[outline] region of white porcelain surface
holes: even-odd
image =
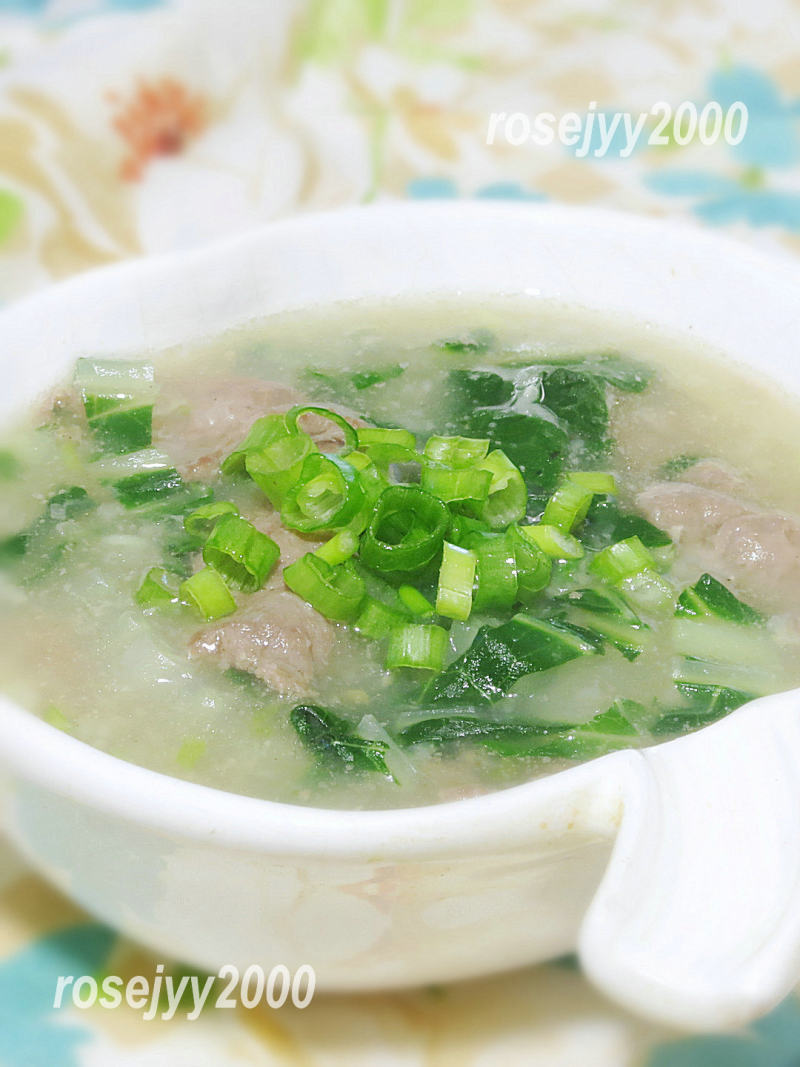
[[[754,702],[715,726],[653,750],[616,753],[569,771],[485,797],[423,809],[357,813],[306,809],[243,798],[166,778],[99,753],[0,700],[0,781],[4,822],[11,836],[46,875],[88,909],[160,951],[215,970],[221,963],[313,964],[322,988],[367,989],[443,981],[541,960],[576,948],[595,983],[630,1008],[660,1020],[698,1029],[741,1023],[775,1003],[800,977],[800,693]],[[800,393],[798,271],[706,233],[614,214],[533,205],[392,205],[295,219],[193,255],[124,264],[53,288],[0,314],[5,390],[0,398],[0,419],[34,397],[83,353],[125,356],[196,338],[284,309],[365,297],[521,293],[629,315],[706,340]]]

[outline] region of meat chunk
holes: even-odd
[[[750,488],[747,482],[735,471],[716,460],[704,459],[693,464],[679,475],[678,481],[687,483],[741,499],[746,499],[750,492]]]
[[[192,479],[207,479],[217,473],[221,460],[242,441],[255,421],[263,415],[285,411],[301,400],[296,390],[278,383],[252,378],[239,378],[212,380],[199,377],[175,379],[163,383],[161,400],[154,413],[154,444],[163,449],[183,476]]]
[[[270,587],[250,596],[243,607],[232,616],[214,623],[197,633],[190,642],[190,655],[197,658],[213,658],[221,669],[235,668],[255,675],[281,695],[304,697],[312,693],[314,675],[327,662],[333,643],[333,626],[309,605],[289,591]]]
[[[190,479],[207,479],[216,474],[222,459],[236,448],[246,436],[255,421],[265,415],[285,412],[305,400],[295,389],[279,383],[255,378],[235,378],[214,380],[181,378],[163,381],[160,401],[154,413],[154,444],[164,450],[182,475]],[[328,420],[314,415],[307,415],[301,425],[323,452],[340,448],[344,441],[342,431]],[[355,425],[365,424],[347,412],[340,412]]]
[[[725,523],[716,535],[714,546],[720,569],[720,576],[726,579],[757,606],[768,611],[800,610],[800,523],[797,519],[774,513],[752,512]]]
[[[668,532],[702,566],[730,585],[735,592],[760,609],[769,612],[797,612],[800,607],[800,519],[762,510],[746,498],[746,486],[736,474],[713,461],[701,461],[683,474],[681,481],[658,483],[638,495],[636,504],[649,520]]]
[[[669,533],[676,543],[710,546],[717,532],[723,524],[746,513],[749,507],[730,496],[697,485],[669,481],[655,484],[637,496],[637,506],[649,521]]]

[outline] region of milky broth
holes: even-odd
[[[69,548],[44,575],[33,580],[11,566],[0,571],[0,687],[15,701],[92,746],[154,770],[234,792],[294,803],[346,808],[382,808],[434,803],[508,786],[568,765],[565,759],[505,756],[473,743],[396,747],[391,764],[397,781],[379,773],[351,773],[318,761],[296,735],[288,716],[297,699],[273,695],[260,683],[222,672],[211,660],[190,659],[188,644],[202,624],[189,608],[146,612],[133,599],[144,573],[160,559],[163,536],[156,521],[123,509],[108,490],[108,464],[94,462],[95,447],[73,406],[52,393],[5,434],[0,449],[0,540],[30,527],[55,491],[81,485],[99,506],[65,525]],[[212,381],[247,376],[281,381],[310,397],[321,381],[307,372],[336,373],[402,368],[396,377],[351,394],[377,424],[410,428],[422,438],[441,431],[446,414],[446,375],[455,368],[498,367],[616,351],[654,368],[653,378],[644,393],[609,392],[611,451],[599,466],[618,475],[621,502],[628,507],[678,454],[721,459],[746,482],[748,499],[763,507],[800,514],[799,401],[686,337],[667,337],[648,327],[521,299],[480,303],[465,299],[448,303],[345,307],[278,317],[195,348],[141,354],[155,363],[160,406],[180,405],[181,380]],[[493,705],[492,715],[583,723],[621,698],[661,707],[675,704],[672,649],[667,625],[631,663],[614,648],[521,678],[508,696]],[[315,702],[342,710],[355,726],[367,715],[392,732],[419,716],[408,706],[417,681],[383,669],[384,648],[339,625],[326,673],[314,681]],[[800,685],[799,637],[791,609],[768,623],[775,656],[769,687],[774,690]],[[704,563],[679,548],[669,574],[678,589],[697,580]],[[245,515],[259,491],[250,483],[229,484],[216,477],[216,498],[235,500]],[[441,338],[483,336],[496,338],[490,351],[448,351],[434,346]],[[482,619],[452,625],[450,658],[467,648]],[[645,715],[636,745],[655,741]]]

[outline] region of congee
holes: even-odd
[[[650,745],[711,723],[755,697],[800,685],[800,503],[797,402],[689,340],[570,309],[512,300],[348,307],[280,317],[202,345],[112,360],[77,351],[73,374],[4,433],[0,457],[0,686],[7,695],[60,730],[123,759],[221,789],[305,805],[359,808],[422,805],[502,788],[623,747]]]

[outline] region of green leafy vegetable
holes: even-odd
[[[714,616],[719,619],[741,625],[760,625],[766,621],[763,615],[740,600],[720,582],[705,572],[693,586],[686,588],[679,596],[675,615],[693,617]]]
[[[445,704],[465,706],[492,702],[507,694],[515,682],[525,675],[554,667],[582,655],[595,654],[601,651],[601,641],[587,637],[567,624],[537,619],[521,613],[502,625],[481,627],[467,651],[450,664],[428,684],[424,697],[432,706]]]
[[[608,451],[608,409],[606,400],[605,383],[595,376],[573,368],[559,367],[542,375],[543,403],[556,414],[571,435],[581,438],[584,454],[597,458]]]
[[[716,721],[751,700],[753,696],[741,691],[722,686],[682,683],[676,686],[687,702],[688,707],[669,710],[664,713],[652,727],[652,733],[657,736],[672,735],[696,729]]]
[[[483,329],[475,329],[464,335],[443,339],[435,343],[435,347],[443,351],[454,354],[467,355],[484,354],[490,349],[494,342],[494,336],[490,331]]]
[[[199,483],[186,483],[175,468],[161,468],[153,470],[145,470],[114,482],[112,488],[119,502],[128,510],[145,508],[154,513],[166,513],[181,514],[197,508],[213,498],[213,491]]]
[[[377,740],[368,740],[360,736],[348,721],[317,705],[298,705],[290,712],[290,721],[304,745],[321,761],[332,763],[347,771],[373,771],[390,776],[386,761],[387,743]]]

